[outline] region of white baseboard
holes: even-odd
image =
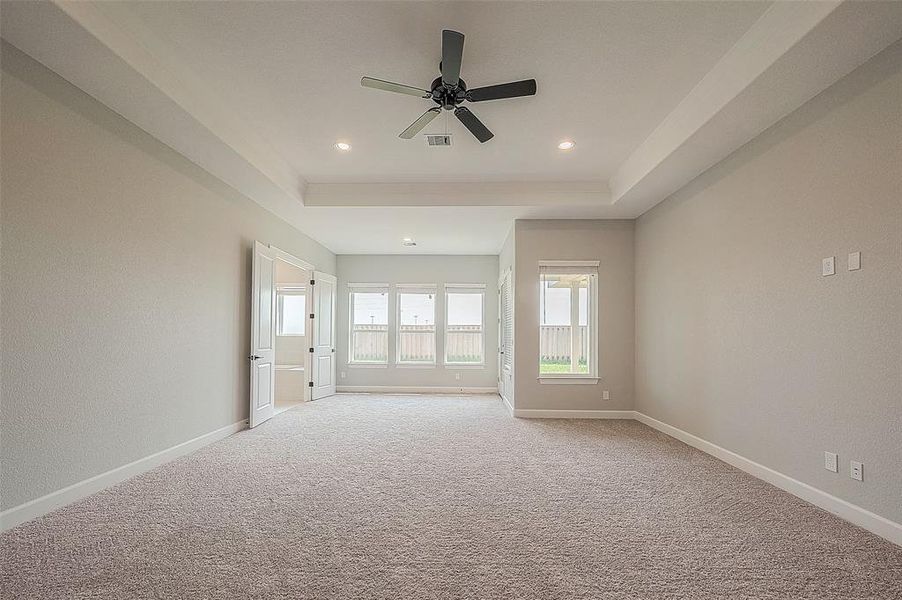
[[[339,393],[358,393],[409,394],[482,394],[497,393],[497,386],[485,387],[464,387],[442,386],[338,386],[335,390]]]
[[[680,429],[636,411],[635,416],[636,420],[725,462],[825,510],[902,547],[902,525],[772,469]]]
[[[46,514],[52,511],[163,464],[231,435],[247,427],[247,420],[243,420],[200,436],[71,485],[51,493],[6,510],[0,513],[0,531],[8,529],[27,521]]]
[[[535,409],[511,409],[513,416],[521,418],[548,419],[634,419],[634,411],[630,410],[557,410]]]

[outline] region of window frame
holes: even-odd
[[[391,354],[391,345],[390,341],[393,324],[392,320],[391,287],[389,283],[348,283],[348,341],[347,366],[351,368],[387,368],[390,362]],[[385,361],[374,361],[354,360],[354,321],[354,293],[381,293],[385,295],[386,301],[386,324]]]
[[[397,284],[394,286],[395,312],[395,366],[401,368],[435,368],[438,364],[438,334],[439,330],[437,320],[438,309],[436,305],[438,301],[438,284]],[[401,294],[433,294],[433,346],[432,351],[433,357],[432,361],[405,361],[401,359],[401,335],[402,331],[401,312]]]
[[[308,295],[306,286],[276,286],[276,308],[275,312],[276,320],[276,337],[307,337],[307,332],[308,320],[307,316],[308,300]],[[297,333],[282,333],[284,304],[283,300],[285,296],[304,296],[304,311],[302,320],[304,332],[299,334]]]
[[[562,274],[583,274],[588,276],[588,284],[587,297],[589,304],[587,315],[589,320],[588,329],[587,351],[589,355],[587,359],[588,373],[541,373],[541,347],[539,349],[536,365],[539,370],[538,381],[543,384],[596,384],[601,378],[599,372],[599,345],[598,330],[599,296],[598,271],[599,261],[577,260],[541,260],[538,266],[539,283],[538,290],[542,292],[541,282],[543,274],[555,275]],[[541,333],[541,316],[538,320],[538,332]],[[571,295],[571,304],[575,299]],[[577,293],[575,301],[579,302]]]
[[[444,304],[443,343],[444,348],[443,355],[443,363],[446,367],[456,369],[485,369],[486,365],[486,284],[445,284],[444,286],[444,293],[443,300]],[[449,322],[448,316],[449,304],[448,295],[454,293],[480,295],[481,299],[480,305],[481,311],[480,350],[481,361],[464,363],[458,362],[449,362],[448,358]]]

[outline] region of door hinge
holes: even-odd
[[[308,387],[314,387],[314,385],[312,381],[308,382]]]
[[[310,319],[314,319],[314,313],[310,313],[309,317]]]
[[[310,285],[315,285],[316,283],[316,281],[312,279],[310,281]]]
[[[313,353],[314,352],[314,348],[312,347],[310,347],[309,350],[310,353]]]

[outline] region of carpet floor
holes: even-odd
[[[242,432],[79,502],[2,534],[1,593],[3,599],[111,598],[348,599],[902,599],[902,549],[635,421],[512,419],[497,397],[340,395],[291,409],[254,430]]]

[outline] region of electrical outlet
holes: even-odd
[[[341,371],[340,373],[340,377],[343,379],[345,379],[347,374],[345,371]]]
[[[827,470],[835,473],[838,472],[838,455],[835,453],[824,451],[824,468]]]
[[[458,371],[456,374],[455,372],[455,380],[459,380],[461,379],[461,375]]]
[[[610,394],[608,390],[604,390],[602,394],[602,399],[605,400],[610,400]]]
[[[830,276],[835,274],[835,257],[832,256],[822,259],[822,276]]]
[[[855,480],[859,481],[863,481],[863,463],[855,461],[850,461],[850,477]]]

